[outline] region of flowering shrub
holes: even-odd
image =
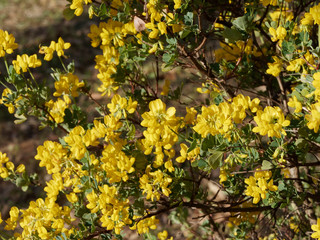
[[[16,124],[21,123],[31,116],[37,117],[41,126],[62,129],[59,141],[46,141],[38,148],[35,158],[51,177],[43,185],[43,198],[34,199],[26,209],[13,206],[9,212],[9,218],[0,221],[3,231],[3,239],[124,239],[135,233],[149,239],[258,239],[302,239],[310,237],[320,239],[320,162],[319,158],[320,142],[319,132],[320,118],[320,14],[320,4],[312,0],[226,0],[209,1],[151,0],[147,1],[89,0],[70,0],[64,12],[68,18],[88,13],[88,18],[96,18],[100,21],[88,29],[91,47],[100,49],[101,54],[94,57],[99,85],[96,89],[87,81],[77,76],[77,66],[67,60],[68,50],[74,46],[60,38],[46,46],[40,46],[38,53],[18,55],[16,38],[5,30],[0,30],[0,56],[8,72],[1,75],[1,82],[5,87],[0,101],[16,119]],[[5,181],[11,181],[24,191],[28,191],[29,185],[36,184],[34,173],[28,173],[23,165],[15,167],[5,153],[0,153],[0,177]],[[51,78],[46,82],[36,78],[34,73],[41,67],[43,61],[50,61],[55,58],[60,59],[61,68],[52,69]],[[96,109],[93,121],[88,120],[92,113],[87,111],[78,99],[84,96]],[[105,98],[100,102],[91,94],[97,91]],[[7,57],[12,54],[17,56],[11,63]],[[175,229],[183,229],[181,238]],[[177,77],[169,79],[169,73]]]

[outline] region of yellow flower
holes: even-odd
[[[76,97],[79,95],[78,90],[78,88],[80,88],[84,86],[84,82],[79,82],[79,78],[75,75],[71,73],[66,73],[68,74],[61,74],[60,77],[59,81],[57,81],[54,83],[56,91],[57,92],[54,92],[53,96],[58,97],[62,95],[63,94],[70,94],[74,97]]]
[[[61,56],[65,56],[63,51],[69,48],[70,48],[71,44],[69,43],[65,43],[63,39],[60,37],[58,40],[58,42],[51,41],[50,45],[49,47],[45,46],[41,46],[39,51],[40,52],[38,53],[45,54],[44,60],[49,61],[53,58],[53,54],[56,50],[58,56],[61,57]]]
[[[312,14],[307,12],[304,14],[304,18],[301,19],[301,24],[304,25],[312,25],[314,20]]]
[[[140,220],[137,224],[136,222],[133,227],[130,227],[130,229],[137,229],[138,233],[138,234],[142,234],[150,232],[149,231],[149,229],[155,229],[158,227],[156,226],[159,222],[159,220],[154,217],[156,216],[152,216],[152,217]],[[133,217],[136,218],[136,216]]]
[[[312,83],[313,85],[316,89],[314,93],[317,101],[318,100],[320,99],[320,72],[317,72],[313,74],[313,79],[314,79]]]
[[[17,168],[16,171],[17,173],[21,173],[25,172],[25,165],[24,164],[20,164]]]
[[[166,23],[164,22],[159,22],[157,25],[157,26],[160,31],[161,35],[166,34],[167,34],[166,25]]]
[[[201,114],[198,114],[197,119],[197,124],[192,128],[204,138],[209,134],[214,135],[222,134],[228,137],[233,127],[232,118],[231,113],[232,115],[232,108],[230,104],[223,102],[218,106],[214,104],[208,107],[202,106],[202,110]]]
[[[174,4],[174,9],[179,9],[181,6],[181,0],[174,0],[175,6]]]
[[[245,179],[245,183],[248,185],[245,191],[245,195],[253,197],[253,203],[256,204],[260,201],[261,198],[265,200],[266,196],[267,190],[272,191],[277,191],[278,187],[275,185],[273,185],[273,179],[271,179],[268,183],[267,180],[269,180],[272,175],[271,171],[262,171],[258,168],[254,176],[255,177],[251,176],[249,178]]]
[[[289,66],[287,66],[287,70],[290,71],[299,72],[302,66],[305,62],[305,60],[301,59],[295,59],[289,62]]]
[[[320,4],[318,4],[318,5],[311,8],[310,9],[310,14],[312,15],[314,22],[314,23],[319,25],[320,23]]]
[[[317,224],[311,226],[311,229],[315,232],[313,233],[312,233],[311,237],[313,238],[317,238],[319,240],[320,238],[320,220],[318,217],[317,222]]]
[[[20,210],[16,207],[15,206],[11,207],[11,208],[9,212],[10,217],[5,221],[7,225],[6,225],[4,229],[7,230],[14,230],[17,226],[17,224],[19,217]]]
[[[186,107],[186,114],[184,120],[185,124],[194,124],[195,122],[195,118],[197,114],[197,112],[193,107],[191,108]]]
[[[29,56],[25,54],[21,55],[23,56],[18,55],[16,60],[13,60],[12,63],[16,72],[17,72],[19,75],[21,71],[19,70],[22,70],[22,72],[27,72],[28,68],[35,68],[41,66],[41,60],[37,59],[37,55],[36,54]]]
[[[67,149],[63,148],[63,147],[60,143],[49,141],[45,141],[42,145],[38,146],[37,150],[37,154],[35,157],[36,160],[40,160],[39,166],[42,167],[46,167],[48,174],[58,173],[61,169],[62,165],[67,154]]]
[[[158,233],[157,236],[159,240],[164,240],[168,239],[169,240],[173,240],[173,237],[169,238],[168,237],[168,233],[165,229],[164,231]]]
[[[12,54],[14,50],[18,48],[18,44],[16,42],[15,44],[15,39],[13,35],[8,33],[7,31],[4,31],[0,29],[0,57],[4,57],[6,53],[8,54]]]
[[[279,76],[280,73],[282,69],[282,63],[281,59],[277,58],[279,57],[273,56],[272,57],[274,61],[273,63],[268,63],[268,68],[266,72],[267,73],[274,76],[275,77]]]
[[[12,93],[12,91],[8,88],[6,88],[3,90],[2,97],[0,100],[0,104],[2,104],[7,107],[10,114],[13,114],[15,111],[15,106],[14,104],[10,102],[8,104],[8,99]]]
[[[83,12],[83,1],[86,4],[88,4],[92,2],[92,0],[72,0],[72,4],[70,5],[70,9],[75,10],[74,14],[77,16],[80,16]]]
[[[137,106],[137,101],[132,101],[131,96],[128,101],[126,98],[122,98],[120,95],[116,94],[117,95],[114,95],[111,101],[107,106],[111,113],[115,118],[119,119],[123,117],[126,118],[127,116],[127,115],[126,111],[131,114],[134,112]]]
[[[317,133],[319,129],[320,121],[320,103],[318,102],[316,103],[311,105],[311,114],[305,115],[305,119],[308,121],[307,125],[309,129],[314,129],[314,132]]]
[[[296,96],[293,96],[293,98],[290,98],[288,104],[289,107],[295,108],[295,109],[294,113],[298,113],[302,111],[302,106],[301,102],[299,102]]]
[[[57,123],[61,123],[64,121],[65,111],[69,106],[71,103],[71,102],[70,98],[66,95],[64,95],[63,98],[64,99],[58,98],[58,100],[54,102],[55,101],[51,100],[44,105],[48,108],[50,115],[51,121],[55,121]]]
[[[281,138],[281,133],[286,136],[286,134],[283,128],[290,125],[290,121],[289,120],[285,120],[284,115],[282,111],[279,107],[274,107],[268,106],[262,111],[263,110],[258,110],[257,112],[257,116],[253,117],[258,126],[253,128],[253,132],[257,132],[261,134],[262,135],[267,135],[270,137],[274,137]]]
[[[262,6],[266,6],[270,4],[270,5],[275,6],[276,6],[278,1],[276,0],[260,0],[260,2],[264,5]]]
[[[180,126],[180,122],[181,118],[177,118],[175,115],[176,109],[173,107],[166,109],[166,105],[159,99],[158,99],[149,103],[149,107],[150,111],[142,114],[143,121],[141,122],[141,126],[148,128],[142,134],[146,137],[142,141],[143,145],[145,149],[145,154],[150,155],[155,146],[156,161],[154,162],[155,166],[162,166],[163,162],[164,153],[163,155],[163,149],[171,149],[174,144],[178,139],[177,133]]]
[[[275,42],[279,40],[280,40],[279,44],[281,45],[282,40],[284,40],[287,34],[287,32],[285,28],[281,26],[280,26],[276,29],[275,29],[272,27],[269,28],[269,32],[272,36],[271,40]]]

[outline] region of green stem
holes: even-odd
[[[68,73],[68,71],[63,62],[60,56],[59,55],[59,59],[66,73]]]
[[[33,75],[29,67],[27,68],[29,73],[37,88],[38,90],[39,88],[38,84]]]

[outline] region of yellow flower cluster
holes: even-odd
[[[72,4],[70,5],[70,9],[75,10],[74,14],[77,16],[80,16],[83,12],[83,3],[87,4],[92,3],[92,0],[72,0]]]
[[[86,147],[90,146],[96,146],[99,142],[95,141],[98,139],[93,135],[92,134],[92,130],[85,131],[83,127],[81,126],[77,126],[71,130],[68,135],[64,137],[64,140],[68,145],[70,152],[70,156],[75,159],[80,160],[83,158],[87,150]]]
[[[101,158],[102,164],[101,168],[106,171],[106,175],[109,179],[109,183],[120,182],[122,181],[125,182],[129,179],[128,173],[129,174],[135,171],[133,165],[135,161],[135,158],[131,157],[129,157],[121,150],[125,141],[119,141],[119,140],[113,144],[110,144],[104,147]]]
[[[126,225],[133,223],[129,218],[129,200],[121,201],[119,200],[119,196],[116,187],[112,186],[104,185],[99,187],[99,192],[98,194],[93,191],[86,196],[89,203],[85,206],[93,213],[97,213],[95,212],[101,211],[102,215],[100,219],[102,225],[100,225],[108,230],[114,230],[116,234],[120,234],[121,229]]]
[[[149,229],[156,229],[159,222],[159,220],[154,216],[152,216],[152,217],[140,220],[137,224],[136,221],[133,227],[131,227],[129,228],[133,230],[137,229],[138,233],[141,234],[148,233],[149,231]]]
[[[258,109],[257,114],[254,118],[255,123],[256,122],[258,126],[254,127],[252,130],[253,132],[257,132],[261,134],[262,135],[268,135],[268,137],[274,137],[281,138],[281,133],[286,136],[286,133],[283,128],[290,125],[290,121],[289,120],[285,120],[284,115],[282,111],[279,107],[275,107],[267,106],[263,110],[259,110]]]
[[[272,56],[272,57],[274,61],[273,63],[268,63],[268,69],[266,70],[266,74],[267,73],[274,76],[275,77],[279,76],[280,73],[282,69],[282,64],[283,66],[282,60],[276,56]]]
[[[12,93],[11,89],[7,88],[5,88],[2,93],[2,98],[0,100],[0,104],[2,104],[8,108],[8,112],[11,114],[13,114],[15,112],[15,108],[19,106],[18,101],[22,98],[20,97],[16,98],[13,102],[9,100],[11,98],[12,94]]]
[[[147,194],[146,199],[151,199],[151,201],[158,200],[160,199],[160,191],[166,196],[168,197],[170,195],[171,191],[168,187],[168,186],[172,181],[172,179],[164,174],[164,172],[160,170],[154,171],[156,172],[151,172],[151,166],[149,165],[146,169],[146,173],[141,177],[139,181],[140,183],[140,187],[143,191],[143,195],[145,193]]]
[[[44,200],[40,198],[35,201],[31,201],[28,208],[24,210],[20,210],[16,207],[12,207],[9,213],[10,217],[6,221],[5,230],[14,230],[17,226],[17,222],[22,229],[22,233],[16,233],[15,236],[17,240],[28,239],[32,239],[36,235],[40,237],[40,239],[53,239],[63,233],[68,236],[73,232],[72,228],[66,228],[68,223],[69,226],[73,220],[70,216],[71,209],[65,205],[63,208],[53,201],[48,198]],[[21,215],[19,216],[20,211]]]
[[[126,118],[127,116],[127,112],[130,114],[134,113],[134,112],[136,109],[137,105],[137,101],[132,101],[131,97],[127,100],[126,98],[122,98],[120,95],[116,94],[117,95],[114,95],[111,101],[107,106],[109,109],[112,115],[118,119],[122,118],[122,117]]]
[[[253,55],[257,57],[261,55],[261,54],[253,44],[253,40],[249,39],[246,43],[243,41],[237,41],[234,45],[233,43],[227,44],[220,42],[220,48],[214,51],[215,59],[216,62],[220,62],[221,60],[230,61],[234,61],[240,57],[243,50],[245,54],[249,55]]]
[[[307,125],[309,129],[313,129],[315,133],[317,133],[319,129],[320,123],[320,81],[320,72],[317,72],[313,74],[313,79],[314,79],[312,83],[315,88],[315,89],[314,93],[316,102],[310,106],[310,114],[305,115],[305,119],[308,121],[307,124]]]
[[[4,31],[0,29],[0,57],[4,57],[6,53],[8,54],[12,54],[14,50],[18,48],[18,44],[16,42],[15,44],[15,39],[13,35],[8,33],[7,31]]]
[[[168,233],[165,229],[164,231],[158,233],[157,236],[159,240],[173,240],[173,237],[168,238]]]
[[[3,178],[7,178],[11,172],[12,173],[14,174],[17,173],[21,173],[25,172],[25,168],[24,164],[20,164],[15,171],[15,167],[13,162],[9,161],[9,159],[5,153],[0,152],[0,177]]]
[[[311,226],[311,229],[315,232],[313,233],[312,233],[311,237],[314,238],[318,239],[319,240],[320,238],[320,220],[318,217],[317,222],[317,224]]]
[[[253,112],[257,111],[261,108],[259,105],[259,99],[255,99],[251,100],[248,96],[245,97],[241,94],[236,97],[232,99],[231,103],[225,102],[220,103],[218,106],[213,104],[208,107],[202,106],[202,110],[201,114],[197,116],[197,120],[196,124],[193,128],[196,132],[200,134],[204,138],[209,134],[213,135],[221,134],[228,138],[232,129],[234,128],[234,123],[238,124],[242,122],[246,116],[246,110],[249,109]]]
[[[39,59],[37,59],[37,55],[35,54],[29,56],[26,54],[22,54],[24,55],[17,55],[17,59],[12,61],[12,63],[16,72],[16,73],[20,74],[22,69],[22,72],[27,72],[28,70],[28,68],[35,68],[41,66],[41,60]]]
[[[64,95],[63,98],[64,99],[58,98],[57,101],[49,100],[51,101],[46,102],[45,106],[46,106],[50,114],[50,119],[57,123],[59,123],[58,124],[63,122],[64,121],[65,111],[69,106],[71,103],[71,101],[68,95]]]
[[[94,47],[98,47],[99,45],[103,52],[103,55],[96,55],[96,65],[95,67],[99,72],[97,76],[101,81],[102,85],[97,89],[104,94],[107,93],[110,97],[111,91],[117,90],[118,86],[113,86],[115,80],[110,76],[116,72],[116,67],[119,63],[119,55],[118,48],[124,45],[125,41],[125,37],[129,34],[132,35],[136,34],[133,22],[131,22],[124,24],[120,22],[109,19],[108,22],[103,22],[99,24],[99,27],[93,24],[90,28],[91,32],[87,35],[92,39],[91,45]]]
[[[272,175],[271,171],[262,171],[259,169],[257,169],[254,175],[254,177],[252,176],[248,177],[250,178],[245,179],[245,183],[248,185],[244,193],[248,196],[254,197],[253,198],[253,203],[256,204],[262,199],[265,199],[268,191],[277,191],[278,187],[277,186],[273,184],[273,179],[272,179],[268,182],[266,181],[270,179]]]
[[[36,160],[40,160],[39,166],[42,167],[46,167],[46,169],[49,175],[50,174],[57,173],[61,171],[62,165],[66,160],[68,150],[59,143],[50,141],[45,141],[42,145],[38,146],[37,150],[37,154],[35,157]]]
[[[200,152],[200,148],[198,147],[197,147],[189,152],[188,151],[188,146],[186,144],[182,143],[180,145],[181,150],[180,151],[180,156],[176,158],[176,160],[178,163],[182,163],[185,162],[186,159],[193,161],[192,162],[199,156]]]
[[[154,164],[155,167],[160,167],[163,163],[164,156],[163,149],[167,156],[174,155],[173,151],[172,146],[176,143],[178,139],[177,132],[181,125],[181,118],[175,116],[176,110],[173,106],[167,109],[166,109],[166,104],[159,99],[149,102],[149,107],[150,111],[142,114],[143,121],[141,122],[141,126],[148,128],[142,134],[146,137],[141,141],[145,149],[144,153],[147,155],[151,154],[154,147],[155,147],[155,151],[156,157]],[[168,151],[172,150],[171,152]]]
[[[271,40],[274,42],[278,41],[279,40],[280,40],[279,44],[281,47],[282,41],[283,40],[284,40],[287,35],[287,32],[285,28],[281,26],[280,26],[276,29],[275,29],[272,27],[269,28],[269,33],[270,33],[272,37]]]
[[[39,53],[44,54],[45,54],[44,60],[48,61],[52,60],[53,56],[53,53],[56,52],[59,57],[64,56],[64,50],[70,48],[71,44],[69,43],[65,43],[63,39],[60,37],[58,40],[58,42],[51,41],[50,45],[49,47],[45,46],[41,46],[39,52]]]
[[[58,82],[57,80],[54,85],[56,90],[53,96],[58,97],[62,95],[63,94],[69,94],[73,96],[73,97],[77,97],[79,95],[78,90],[78,88],[80,88],[84,86],[84,82],[79,82],[79,78],[75,75],[71,73],[66,73],[68,74],[61,74]]]

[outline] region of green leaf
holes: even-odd
[[[167,53],[163,54],[162,60],[166,63],[169,64],[167,63],[171,63],[175,56],[175,54],[170,53]]]
[[[135,150],[134,150],[132,154],[132,155],[135,159],[134,166],[135,169],[139,171],[144,170],[146,167],[148,162],[146,157],[141,151]]]
[[[227,42],[231,42],[231,43],[242,39],[242,35],[239,30],[231,28],[227,28],[227,27],[223,30],[222,35],[226,40]]]
[[[74,12],[76,11],[69,8],[66,8],[65,10],[64,8],[63,15],[66,20],[71,20],[74,16],[75,18],[75,16]]]
[[[211,155],[208,158],[208,163],[212,169],[217,169],[219,167],[221,160],[222,162],[224,152],[223,151],[219,151],[215,150],[217,151],[213,151]]]
[[[272,169],[273,166],[271,162],[265,160],[262,162],[262,166],[261,169],[263,170],[267,170]]]
[[[206,168],[207,166],[208,168],[208,163],[204,160],[203,159],[199,159],[197,163],[200,170],[201,168],[202,170]]]
[[[184,31],[179,32],[180,38],[182,39],[188,36],[191,32],[190,30],[186,28],[187,29],[182,30]]]
[[[237,18],[232,21],[232,23],[237,29],[248,32],[248,30],[250,30],[252,19],[252,17],[248,16],[244,15],[246,16],[242,16]]]
[[[283,56],[285,56],[289,61],[291,60],[293,56],[293,52],[294,52],[296,47],[295,46],[294,42],[290,41],[289,42],[287,41],[283,41],[282,44],[282,52]]]
[[[282,182],[284,181],[279,181],[278,188],[279,191],[282,191],[287,189],[284,183]]]
[[[198,139],[194,138],[192,143],[190,147],[188,149],[187,153],[191,152],[192,150],[196,148],[197,144],[197,140]]]
[[[188,13],[184,15],[184,23],[187,25],[193,25],[193,12],[186,12]]]

